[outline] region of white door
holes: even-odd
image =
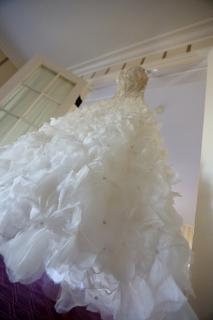
[[[75,103],[78,98],[83,96],[85,92],[86,84],[85,80],[57,66],[44,57],[36,56],[28,62],[12,76],[9,81],[4,84],[0,89],[0,145],[4,145],[13,142],[21,135],[39,128],[52,117],[57,117],[63,115],[68,111],[75,108]]]

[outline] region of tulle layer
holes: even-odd
[[[13,145],[2,147],[0,151],[0,253],[4,258],[10,280],[29,283],[41,277],[44,272],[56,283],[60,284],[61,288],[56,304],[56,311],[65,312],[76,306],[87,305],[90,310],[99,311],[104,319],[112,317],[117,320],[170,319],[171,312],[187,314],[189,319],[197,319],[188,305],[183,292],[191,291],[188,273],[189,248],[180,231],[181,221],[173,206],[175,193],[172,192],[174,177],[168,165],[154,114],[148,110],[140,98],[114,99],[108,102],[103,102],[86,109],[68,114],[60,119],[52,119],[50,124],[45,124],[39,131],[28,134],[18,139]]]

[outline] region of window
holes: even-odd
[[[63,115],[73,107],[77,98],[82,95],[87,83],[82,79],[65,70],[62,69],[50,63],[47,59],[40,57],[35,57],[25,65],[0,89],[0,145],[8,144],[16,140],[21,135],[39,128],[43,123],[47,121],[52,117],[57,117]]]

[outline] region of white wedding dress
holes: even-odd
[[[65,312],[76,306],[87,305],[89,310],[101,312],[102,319],[126,320],[197,319],[189,305],[185,294],[191,293],[188,271],[189,251],[187,243],[180,233],[181,219],[174,209],[173,204],[175,194],[172,190],[174,176],[167,162],[159,129],[154,115],[143,102],[143,90],[148,80],[143,68],[137,67],[121,74],[119,92],[113,99],[97,103],[92,106],[70,113],[58,119],[51,119],[50,124],[44,124],[38,131],[24,135],[13,144],[0,148],[0,253],[4,258],[10,280],[28,284],[39,279],[44,272],[61,287],[56,306],[57,312]]]

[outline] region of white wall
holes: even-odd
[[[159,77],[151,77],[145,93],[145,102],[153,109],[162,104],[165,108],[164,114],[159,115],[159,121],[162,127],[162,134],[165,140],[165,144],[169,152],[169,159],[171,164],[181,180],[176,186],[175,190],[182,194],[182,198],[177,198],[176,203],[176,207],[178,211],[184,218],[184,223],[194,224],[200,163],[200,156],[203,116],[206,79],[206,70],[199,71],[185,72],[178,75],[172,75]],[[111,97],[116,91],[116,86],[112,85],[104,88],[99,89],[90,93],[86,102],[90,103],[96,100]]]
[[[210,320],[213,319],[213,281],[212,277],[213,263],[213,189],[213,49],[209,55],[208,61],[207,84],[206,88],[205,107],[203,126],[202,148],[201,153],[201,171],[200,176],[198,198],[196,214],[195,233],[193,245],[193,251],[192,278],[193,287],[195,292],[195,298],[192,302],[195,309],[200,319]]]

